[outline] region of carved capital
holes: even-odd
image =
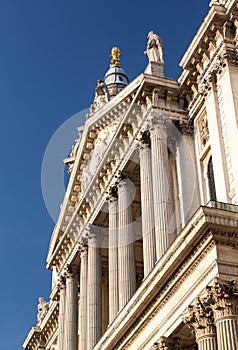
[[[103,238],[103,230],[101,227],[90,224],[87,228],[87,233],[86,233],[88,241],[88,246],[95,247],[99,247]]]
[[[176,124],[177,127],[181,134],[184,135],[193,136],[194,134],[194,126],[192,122],[190,121],[181,120],[178,124]]]
[[[150,147],[151,143],[150,136],[150,131],[148,130],[144,130],[146,131],[141,131],[138,140],[140,144],[140,147],[144,148],[145,147]]]
[[[118,198],[118,186],[116,185],[114,185],[110,187],[107,193],[107,195],[106,200],[110,202],[115,202]]]
[[[184,323],[188,325],[195,333],[197,339],[200,337],[214,334],[215,332],[215,328],[213,314],[211,306],[207,305],[204,301],[199,298],[197,298],[194,304],[195,305],[189,305],[186,311],[183,315],[183,319]]]
[[[162,336],[154,345],[153,350],[179,350],[181,349],[180,340],[177,338],[170,338]]]
[[[66,282],[69,279],[73,279],[77,277],[78,275],[79,267],[77,265],[71,264],[73,265],[68,265],[65,270]]]
[[[58,285],[59,290],[64,290],[66,285],[66,281],[64,276],[60,276],[58,280],[57,287]]]
[[[88,239],[85,237],[81,237],[79,240],[78,249],[80,253],[81,257],[85,255],[87,255],[88,251]]]
[[[233,280],[226,283],[222,283],[219,279],[215,279],[214,281],[214,285],[212,286],[210,290],[211,292],[209,296],[211,302],[215,320],[225,317],[233,316],[238,314],[238,291],[234,284],[237,284]]]

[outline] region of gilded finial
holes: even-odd
[[[120,59],[120,57],[121,53],[119,48],[115,47],[113,47],[111,51],[111,53],[110,57],[112,57],[110,67],[119,66],[121,66]]]

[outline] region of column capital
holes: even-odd
[[[58,278],[57,285],[59,289],[60,290],[61,290],[65,289],[66,283],[66,281],[65,276],[61,276]]]
[[[103,238],[103,231],[101,227],[91,224],[87,226],[87,234],[88,246],[92,246],[97,247],[97,246],[99,247]]]
[[[87,255],[88,251],[88,239],[85,237],[80,237],[78,244],[78,250],[80,253],[81,257],[85,255]]]
[[[180,120],[182,121],[178,121],[180,122],[176,124],[176,126],[182,135],[184,135],[193,136],[194,134],[194,126],[192,122],[190,121]]]
[[[111,185],[108,191],[106,199],[109,203],[116,202],[118,198],[118,187],[115,183],[112,187]]]
[[[183,315],[183,319],[184,323],[194,330],[196,335],[196,339],[197,339],[203,336],[207,336],[215,333],[214,317],[213,316],[212,308],[205,303],[204,301],[199,298],[197,298],[194,304],[195,305],[189,305],[187,309]]]
[[[73,279],[77,276],[79,271],[79,267],[77,265],[71,264],[72,265],[68,265],[65,270],[66,282],[67,280],[68,279]]]
[[[223,282],[217,278],[214,281],[214,285],[207,289],[210,293],[209,297],[211,302],[215,320],[225,317],[233,316],[237,315],[238,311],[238,290],[235,286],[236,282],[234,280],[227,282]]]
[[[180,340],[177,338],[170,338],[162,336],[159,339],[154,345],[151,350],[180,350],[181,348],[180,344]]]
[[[143,149],[151,146],[150,133],[149,129],[148,129],[141,131],[139,137],[138,136],[139,145],[139,149]]]

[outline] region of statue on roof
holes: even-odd
[[[37,321],[40,322],[43,320],[47,313],[49,309],[49,303],[44,300],[44,298],[40,297],[39,299],[38,310]]]
[[[148,34],[147,50],[144,53],[148,56],[149,62],[164,62],[163,57],[163,51],[161,38],[156,34],[152,31],[151,30]]]
[[[111,52],[110,57],[112,58],[111,61],[110,67],[119,66],[121,66],[120,59],[120,57],[121,53],[119,48],[117,47],[113,47],[111,50]]]

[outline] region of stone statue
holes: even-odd
[[[39,300],[38,308],[37,321],[40,322],[43,320],[47,313],[49,309],[49,303],[44,300],[44,298],[40,297]]]
[[[162,43],[160,37],[152,31],[151,30],[148,34],[147,50],[144,53],[148,56],[149,62],[164,62],[163,58],[163,54]]]
[[[109,92],[105,83],[101,80],[97,80],[97,85],[96,85],[94,101],[92,105],[91,106],[91,113],[95,111],[105,104],[107,102],[111,99],[110,98]]]

